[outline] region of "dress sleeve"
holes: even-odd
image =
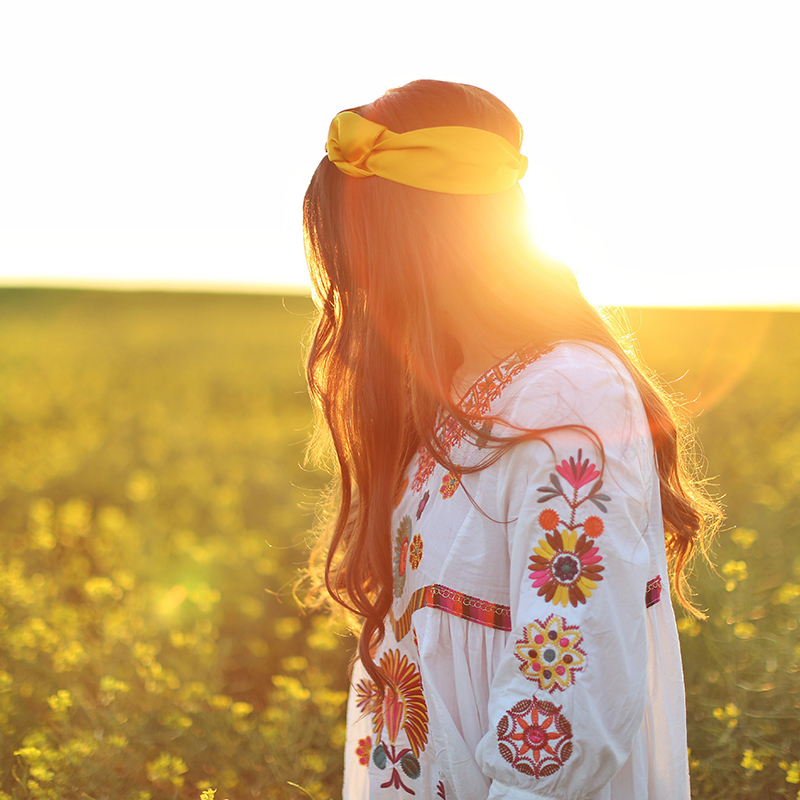
[[[536,409],[548,405],[564,409],[548,421],[567,426],[548,434],[546,440],[515,445],[498,474],[498,505],[506,521],[510,571],[511,632],[504,653],[490,681],[489,729],[478,745],[476,759],[492,783],[489,799],[588,798],[603,788],[627,761],[645,714],[648,651],[645,597],[651,558],[644,533],[648,525],[648,503],[655,475],[651,443],[639,397],[628,374],[619,366],[595,358],[588,366],[551,377],[545,402],[535,388],[517,404],[518,417],[533,427],[543,427]]]

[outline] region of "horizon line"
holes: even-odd
[[[166,281],[113,279],[19,278],[0,276],[0,290],[29,289],[120,292],[249,295],[247,294],[311,296],[311,285],[289,283],[279,284],[197,281]],[[713,303],[704,301],[674,303],[661,303],[650,300],[636,302],[629,300],[621,303],[595,302],[595,306],[604,307],[672,308],[800,312],[800,302],[793,303],[745,302]]]

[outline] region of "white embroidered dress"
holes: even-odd
[[[381,704],[360,664],[354,672],[348,708],[344,800],[415,797],[419,800],[462,800],[560,798],[567,800],[689,800],[684,691],[676,625],[669,597],[659,486],[651,440],[641,400],[625,367],[602,347],[563,342],[541,356],[513,357],[482,375],[461,403],[464,410],[504,420],[493,424],[493,435],[511,435],[511,424],[528,430],[573,425],[514,446],[493,464],[476,473],[450,474],[423,451],[411,462],[393,518],[394,603],[376,659],[392,681]],[[441,432],[455,464],[474,465],[490,453],[485,441],[469,441],[461,428],[450,423]]]

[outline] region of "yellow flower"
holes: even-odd
[[[754,637],[758,632],[756,627],[751,622],[737,622],[734,627],[734,634],[737,638],[744,639],[749,639]]]
[[[764,767],[764,763],[754,755],[753,751],[748,749],[744,751],[742,760],[739,764],[749,771],[761,771]]]
[[[71,707],[73,704],[71,693],[67,690],[63,689],[58,691],[56,694],[48,698],[48,703],[53,711],[58,712],[62,712]]]
[[[691,637],[696,637],[701,631],[701,627],[696,619],[689,617],[683,617],[678,620],[677,625],[679,632],[684,633]]]
[[[253,706],[245,702],[236,702],[231,705],[231,712],[233,716],[239,718],[247,716],[253,712]]]
[[[790,764],[785,761],[779,762],[779,767],[787,772],[785,779],[786,782],[792,784],[796,784],[800,783],[800,761],[795,761]]]
[[[785,583],[777,590],[773,596],[772,601],[775,604],[788,604],[798,597],[800,597],[800,584]]]
[[[732,541],[739,545],[745,550],[749,549],[758,538],[758,534],[755,530],[744,528],[737,528],[732,531],[731,536]]]
[[[737,705],[731,702],[726,704],[724,708],[717,707],[713,711],[713,716],[718,720],[727,722],[727,727],[732,728],[736,727],[738,723],[738,718],[741,712]]]
[[[747,566],[745,561],[736,561],[732,560],[725,563],[721,569],[722,574],[728,579],[725,585],[726,591],[730,592],[734,590],[739,582],[747,579]]]

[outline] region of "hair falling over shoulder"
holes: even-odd
[[[458,337],[453,335],[453,314],[464,313],[476,331],[491,331],[497,341],[523,343],[535,350],[565,339],[589,341],[606,347],[626,363],[642,397],[656,450],[672,583],[679,602],[696,615],[685,575],[693,551],[703,551],[721,515],[698,476],[689,421],[665,389],[644,367],[624,335],[618,332],[583,297],[571,272],[542,254],[530,238],[525,200],[518,186],[490,195],[451,195],[408,187],[382,178],[352,179],[324,157],[314,174],[304,200],[303,219],[306,252],[318,313],[308,346],[307,376],[318,427],[310,448],[311,458],[332,467],[335,477],[319,520],[320,536],[309,567],[313,585],[362,620],[358,656],[381,691],[385,682],[371,654],[384,633],[384,621],[392,601],[391,519],[396,491],[411,457],[422,445],[447,467],[454,468],[433,431],[440,408],[468,428],[475,428],[451,399],[453,377],[463,358]],[[519,149],[523,129],[510,110],[493,95],[471,86],[435,81],[418,81],[391,91],[355,112],[398,133],[434,126],[469,126],[499,134]],[[523,436],[545,437],[546,432],[532,432]]]

